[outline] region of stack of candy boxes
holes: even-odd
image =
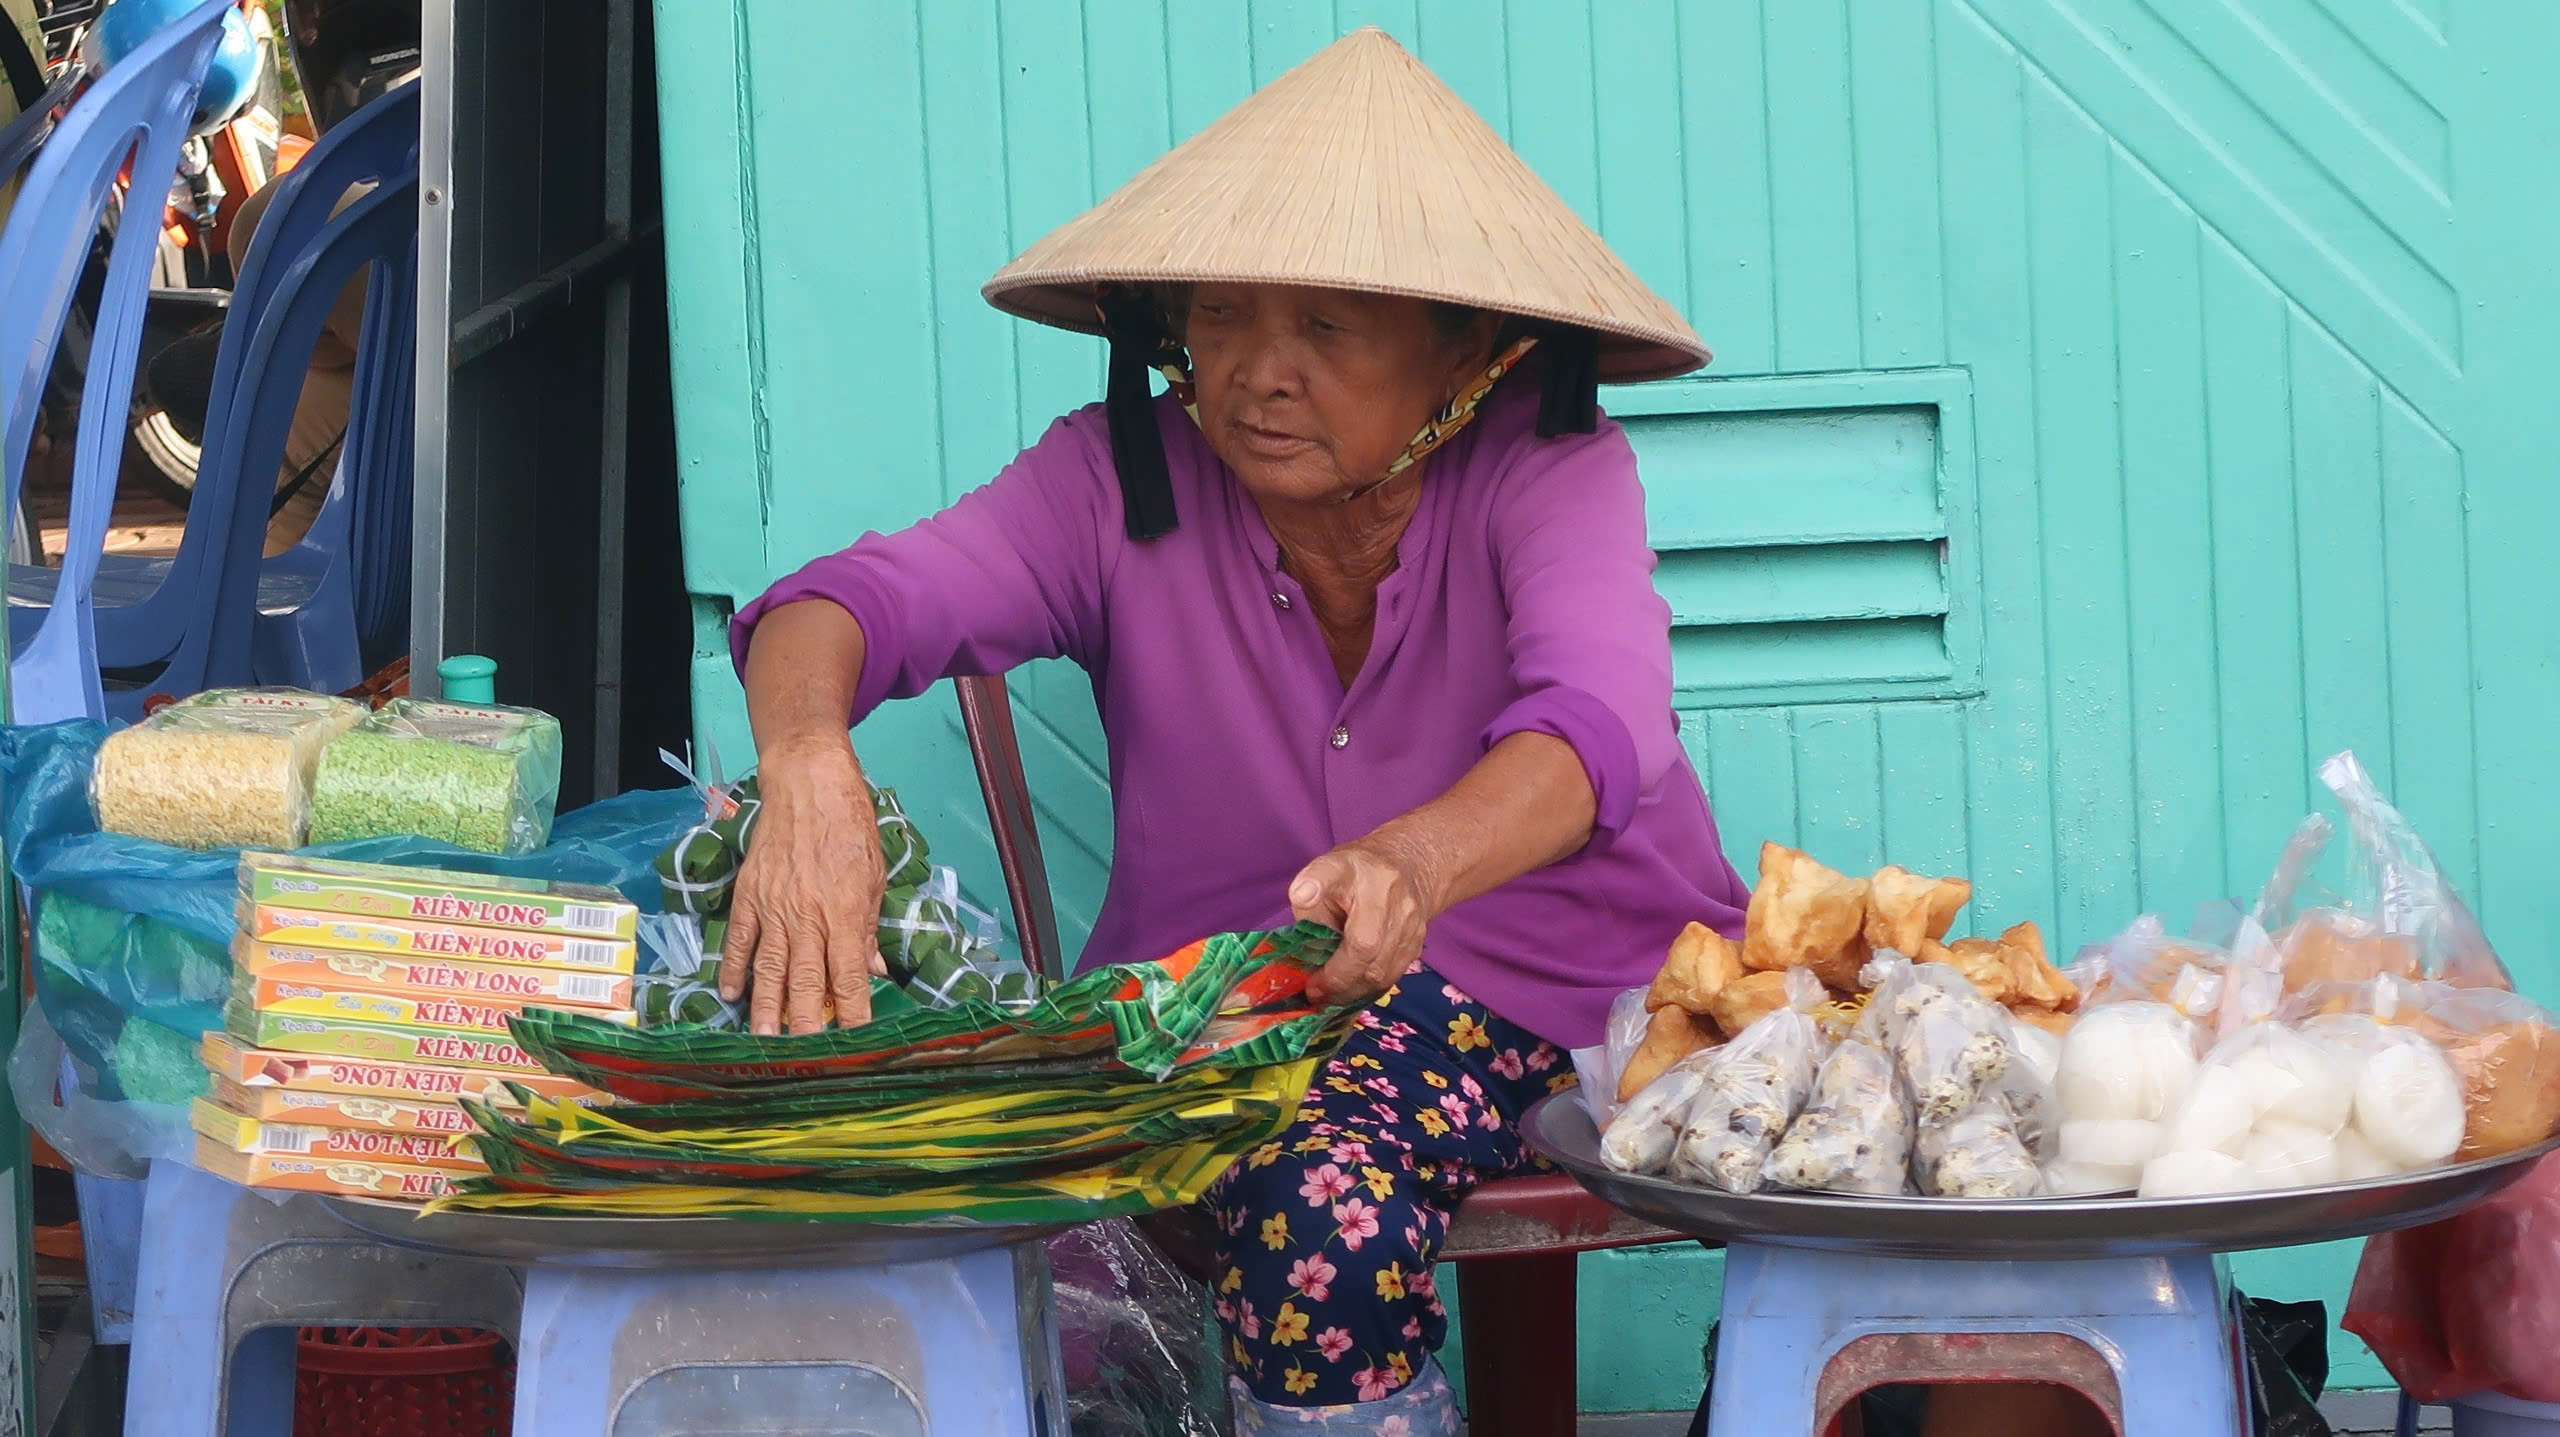
[[[248,1186],[415,1201],[443,1196],[454,1178],[484,1169],[468,1140],[473,1125],[455,1100],[465,1097],[512,1107],[509,1083],[545,1097],[601,1102],[592,1089],[548,1074],[512,1041],[506,1021],[529,1008],[560,1008],[633,1024],[636,906],[601,888],[250,852],[241,859],[233,984],[222,1030],[206,1034],[201,1049],[212,1083],[192,1111],[200,1167]]]

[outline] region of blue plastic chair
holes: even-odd
[[[2,513],[18,514],[27,452],[62,329],[117,175],[130,159],[131,193],[146,198],[163,194],[173,180],[200,86],[221,33],[226,0],[208,0],[99,78],[47,137],[0,232],[0,364],[10,364],[0,405],[0,459],[7,479]],[[67,546],[61,570],[12,570],[8,617],[12,719],[24,724],[110,714],[136,719],[148,685],[196,688],[217,647],[219,615],[202,615],[183,643],[154,658],[155,673],[110,686],[102,680],[92,592],[113,510],[159,224],[158,207],[146,202],[124,208],[104,278],[82,399]],[[18,576],[29,572],[44,579],[35,605],[22,604]],[[244,672],[250,615],[233,618]]]
[[[260,325],[297,276],[296,263],[329,224],[340,197],[354,184],[391,182],[416,171],[420,91],[414,83],[380,98],[331,130],[277,186],[233,295],[217,355],[196,484],[180,544],[173,557],[107,556],[94,586],[101,657],[109,665],[141,667],[176,648],[225,583],[253,582],[256,609],[293,611],[317,590],[326,565],[301,552],[263,561],[264,527],[282,440],[272,454],[234,449],[225,438],[250,402],[295,404],[307,367],[307,352],[281,351],[291,363],[259,370],[248,359]],[[414,378],[414,304],[403,300],[388,310],[369,304],[361,346],[388,350],[399,372],[381,378],[405,391]],[[207,684],[246,682],[269,667],[258,660],[263,636],[246,649],[228,649]],[[362,675],[332,683],[308,682],[320,675],[294,670],[268,680],[335,692],[352,686]],[[368,372],[384,368],[379,355],[363,353],[357,368],[360,410]],[[264,464],[263,469],[219,462],[225,452]],[[356,448],[358,414],[351,413],[348,453]],[[408,470],[389,480],[406,494]]]
[[[359,337],[347,429],[329,493],[306,538],[260,568],[253,668],[257,681],[334,693],[351,689],[394,652],[407,648],[409,557],[414,464],[415,318],[415,169],[406,177],[411,196],[407,248],[378,256]],[[235,405],[281,404],[289,426],[299,383],[262,381],[235,394]]]

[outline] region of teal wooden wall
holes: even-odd
[[[1982,922],[2037,918],[2066,950],[2150,912],[2252,890],[2311,798],[2316,757],[2352,745],[2458,872],[2529,988],[2557,999],[2555,774],[2543,733],[2560,700],[2547,556],[2560,514],[2548,458],[2554,154],[2560,154],[2560,24],[2541,0],[1356,0],[1201,4],[1154,0],[660,0],[659,30],[688,583],[697,600],[697,718],[737,767],[749,751],[721,624],[771,578],[863,531],[913,520],[986,479],[1054,415],[1100,394],[1099,346],[995,315],[976,288],[1004,260],[1250,91],[1355,24],[1384,25],[1460,91],[1703,332],[1720,356],[1705,378],[1609,394],[1646,466],[1688,737],[1739,862],[1771,835],[1846,868],[1888,861],[1973,875]],[[1594,1257],[1609,1286],[1583,1322],[1589,1405],[1642,1410],[1691,1401],[1716,1267],[1701,1253]],[[1065,927],[1082,938],[1110,857],[1101,740],[1081,675],[1051,667],[1015,679]],[[986,890],[993,864],[945,694],[875,719],[861,744]],[[2243,1258],[2251,1290],[2342,1301],[2351,1250]],[[2380,1371],[2342,1339],[2342,1382],[2374,1384]]]

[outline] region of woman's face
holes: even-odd
[[[1410,298],[1271,284],[1202,284],[1193,288],[1182,328],[1192,365],[1199,422],[1212,449],[1256,497],[1301,502],[1322,500],[1375,483],[1416,434],[1489,359],[1494,319],[1481,315],[1453,335],[1425,302]]]

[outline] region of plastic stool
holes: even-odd
[[[2560,1437],[2560,1404],[2535,1403],[2494,1392],[2478,1392],[2448,1403],[2453,1437]],[[2413,1422],[2407,1430],[2415,1431]]]
[[[2027,1262],[1921,1261],[1735,1243],[1728,1245],[1709,1430],[1764,1435],[1822,1433],[1863,1390],[1894,1383],[2048,1382],[2082,1392],[2127,1437],[2240,1437],[2246,1430],[2227,1279],[2215,1258],[2149,1258]]]
[[[145,1184],[138,1180],[99,1177],[75,1172],[73,1176],[79,1216],[84,1264],[93,1318],[95,1341],[101,1345],[125,1345],[132,1340],[144,1202]]]
[[[279,1202],[181,1164],[155,1160],[148,1180],[126,1412],[128,1432],[159,1437],[215,1437],[222,1433],[286,1433],[293,1429],[296,1329],[306,1326],[472,1327],[514,1337],[523,1288],[512,1269],[388,1247],[354,1232],[307,1196]]]
[[[924,1437],[928,1433],[966,1433],[976,1437],[1066,1437],[1064,1386],[1044,1247],[1034,1242],[946,1259],[879,1266],[716,1272],[540,1267],[528,1270],[518,1355],[515,1437],[656,1437],[705,1432],[744,1437],[787,1433],[818,1437]]]

